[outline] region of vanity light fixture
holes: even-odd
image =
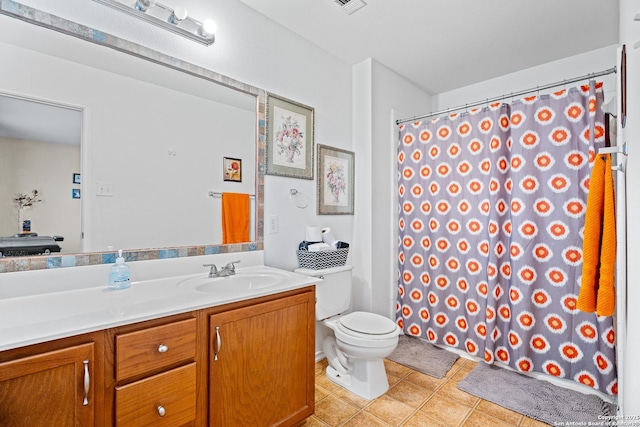
[[[177,6],[173,9],[154,0],[136,0],[133,5],[129,2],[118,0],[94,0],[94,1],[143,20],[172,32],[208,46],[214,43],[215,37],[216,26],[214,21],[209,19],[202,22],[188,16],[187,9],[181,6]]]

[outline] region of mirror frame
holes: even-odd
[[[266,103],[266,91],[207,69],[112,35],[59,17],[10,0],[0,0],[0,14],[84,40],[95,44],[113,49],[187,74],[249,94],[256,98],[256,132],[255,231],[256,241],[237,244],[214,244],[202,246],[186,246],[146,249],[123,250],[124,256],[128,262],[146,260],[162,259],[215,254],[264,250],[264,190],[266,130],[265,125]],[[91,253],[46,255],[0,258],[0,273],[115,263],[115,252],[89,252]]]

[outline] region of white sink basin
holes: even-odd
[[[258,290],[272,287],[284,282],[289,276],[274,272],[253,272],[251,273],[237,273],[234,275],[225,277],[211,278],[204,276],[193,277],[182,281],[176,285],[181,288],[197,290],[201,292],[216,293],[222,293],[244,291]]]

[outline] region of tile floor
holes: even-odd
[[[306,420],[306,427],[386,427],[390,426],[425,427],[433,426],[502,427],[516,426],[523,427],[548,427],[548,425],[504,408],[464,392],[457,388],[457,383],[472,370],[477,363],[460,357],[442,380],[431,377],[386,359],[385,364],[390,385],[388,392],[379,398],[369,401],[349,392],[328,380],[324,373],[327,364],[325,359],[316,364],[315,414]]]

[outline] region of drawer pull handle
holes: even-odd
[[[88,367],[89,361],[90,360],[85,360],[83,361],[84,367],[84,379],[83,383],[84,389],[83,406],[88,406],[89,402],[88,397],[90,389],[90,376]]]
[[[158,351],[160,353],[164,353],[168,351],[169,349],[168,345],[162,344],[160,346],[159,344]]]
[[[214,361],[216,361],[218,360],[218,356],[221,346],[221,339],[219,331],[220,327],[218,326],[216,326],[216,347],[214,353]]]
[[[161,417],[164,417],[166,413],[166,411],[164,407],[160,405],[157,408],[158,415]]]

